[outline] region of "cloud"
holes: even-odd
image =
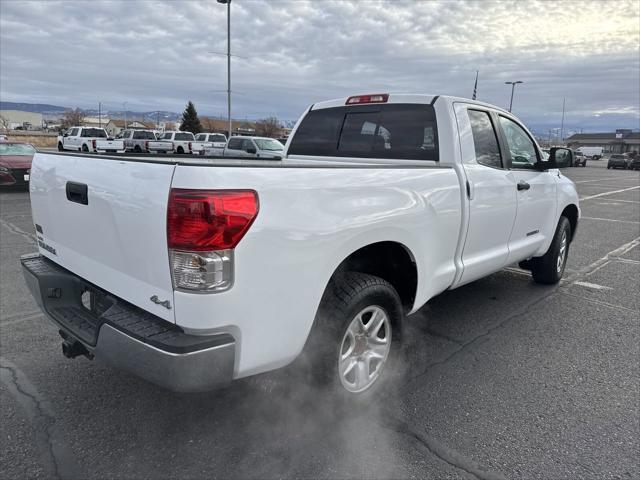
[[[639,127],[640,81],[640,8],[638,2],[560,2],[346,1],[265,1],[234,0],[231,7],[232,53],[232,80],[234,117],[258,118],[271,115],[294,120],[308,104],[331,98],[376,91],[417,92],[471,96],[475,71],[480,70],[478,98],[505,107],[511,91],[504,81],[517,79],[526,82],[516,88],[514,111],[537,130],[559,123],[562,99],[566,98],[568,124],[578,128],[586,122],[593,128]],[[94,108],[100,100],[110,109],[119,109],[126,100],[130,109],[145,110],[164,109],[180,111],[188,99],[193,100],[201,113],[225,115],[226,103],[226,41],[226,7],[213,1],[121,2],[28,2],[4,1],[0,3],[0,93],[3,100],[47,103]]]

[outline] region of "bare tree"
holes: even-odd
[[[5,131],[7,131],[9,128],[9,121],[4,117],[0,115],[0,130]]]
[[[281,133],[281,128],[280,121],[274,116],[259,120],[256,123],[256,129],[259,135],[267,137],[278,137]]]
[[[62,128],[66,129],[73,126],[79,126],[84,122],[85,116],[84,112],[78,108],[74,110],[69,110],[64,112],[61,124]]]
[[[214,132],[216,128],[215,121],[209,117],[200,117],[200,121],[202,126],[203,132]]]

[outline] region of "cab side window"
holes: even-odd
[[[228,143],[227,148],[231,150],[241,150],[242,148],[243,140],[240,138],[231,138]]]
[[[523,128],[513,121],[505,117],[499,116],[500,124],[504,133],[508,148],[510,153],[512,168],[521,169],[534,169],[538,159],[537,150],[532,140]]]
[[[479,164],[495,168],[503,168],[503,164],[497,137],[495,130],[488,112],[476,110],[468,110],[468,116],[470,121],[475,149],[476,159]]]

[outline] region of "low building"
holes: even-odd
[[[574,134],[566,140],[568,147],[574,149],[581,147],[602,147],[604,152],[611,153],[617,153],[640,152],[640,132],[634,132],[628,129],[619,129],[614,132],[606,133],[588,133]]]
[[[0,110],[0,129],[7,130],[38,130],[42,129],[43,123],[43,115],[40,113],[30,112],[15,110]]]
[[[156,125],[151,122],[144,122],[136,120],[127,120],[127,121],[119,119],[112,119],[106,124],[105,128],[110,136],[117,136],[122,130],[127,129],[156,129]]]
[[[211,133],[221,133],[227,136],[228,132],[228,120],[224,119],[219,119],[207,117],[201,117],[200,119],[202,126],[204,132]],[[232,136],[256,136],[257,134],[256,126],[254,122],[232,120],[232,130],[233,128]]]

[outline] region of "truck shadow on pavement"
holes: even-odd
[[[411,475],[401,458],[415,448],[437,466],[460,469],[482,478],[502,478],[427,435],[429,418],[422,425],[410,424],[403,414],[404,397],[419,385],[431,381],[426,374],[480,338],[487,335],[522,308],[522,298],[530,305],[550,294],[555,289],[536,285],[522,274],[503,271],[467,286],[440,295],[407,320],[404,358],[391,391],[373,401],[348,403],[311,383],[302,371],[292,367],[237,381],[219,391],[195,394],[175,394],[96,362],[91,362],[89,376],[78,373],[77,391],[69,394],[83,396],[83,384],[98,381],[101,385],[99,399],[86,402],[83,429],[115,440],[123,446],[128,476],[148,475],[150,466],[163,465],[163,474],[170,476],[187,476],[182,469],[186,463],[195,472],[216,474],[226,478],[317,477],[399,477]],[[139,449],[142,443],[171,445],[171,458],[181,458],[178,466],[166,461],[166,450]],[[132,418],[136,429],[131,431]]]

